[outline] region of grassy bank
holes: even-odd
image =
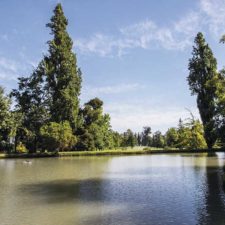
[[[56,153],[14,153],[12,154],[0,153],[0,159],[9,158],[38,158],[53,157],[58,157],[58,154]]]
[[[205,149],[187,150],[163,149],[137,149],[133,148],[135,149],[117,150],[112,150],[92,151],[85,151],[65,152],[59,152],[59,156],[61,157],[74,156],[95,156],[114,155],[134,155],[153,154],[165,154],[184,153],[204,153],[221,152],[225,152],[225,150],[223,149],[215,149],[211,150]]]
[[[0,154],[0,159],[7,158],[34,158],[55,157],[67,157],[88,156],[98,156],[117,155],[134,155],[155,154],[165,154],[186,153],[208,153],[221,152],[225,152],[225,149],[211,149],[213,150],[205,149],[195,149],[191,150],[183,149],[185,150],[175,149],[167,149],[147,148],[128,148],[126,149],[121,149],[94,151],[78,151],[68,152],[48,153],[37,153],[29,154],[31,153],[13,154]]]

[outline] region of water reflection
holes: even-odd
[[[199,224],[204,225],[224,225],[225,223],[225,205],[224,192],[222,179],[223,171],[222,167],[212,166],[206,166],[207,191],[205,194],[205,205],[206,205],[204,214],[200,212],[199,213],[200,217],[199,218]],[[215,161],[215,162],[218,166],[219,162],[219,159],[216,153],[210,153],[208,157],[206,159],[207,164],[211,164],[211,158],[212,156]]]
[[[0,178],[3,182],[0,187],[5,190],[0,197],[0,213],[1,223],[5,225],[30,225],[34,224],[51,225],[61,224],[66,225],[146,225],[180,225],[184,224],[191,225],[225,225],[224,196],[221,176],[224,159],[215,155],[208,157],[204,155],[193,155],[166,155],[144,156],[85,158],[37,160],[28,168],[18,161],[14,160],[14,167],[9,168],[0,163]]]

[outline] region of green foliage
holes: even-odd
[[[9,142],[12,131],[12,130],[14,126],[12,115],[12,114],[10,111],[10,107],[11,103],[10,98],[5,95],[4,93],[4,89],[0,86],[0,150],[4,150],[11,151],[12,149],[12,147],[10,143]]]
[[[45,65],[44,62],[41,62],[31,75],[31,76],[26,78],[22,77],[19,78],[18,89],[14,89],[11,94],[15,99],[17,104],[16,107],[15,117],[16,121],[16,127],[20,130],[16,131],[15,129],[16,139],[21,140],[22,138],[26,142],[26,146],[30,152],[35,152],[38,146],[38,142],[40,142],[40,133],[39,135],[40,127],[43,126],[49,119],[48,98],[48,94],[43,87],[46,81],[44,79],[44,70]],[[27,131],[24,133],[29,133],[26,139],[23,137],[23,133],[22,129]]]
[[[46,71],[46,76],[47,80],[46,87],[50,96],[50,110],[51,120],[58,123],[65,120],[69,121],[71,126],[74,132],[78,127],[79,99],[81,84],[81,71],[77,67],[77,62],[75,54],[72,52],[73,44],[72,40],[69,36],[66,29],[68,22],[64,15],[63,10],[61,4],[57,4],[54,10],[54,14],[52,17],[50,22],[46,26],[50,28],[53,36],[52,40],[48,41],[49,48],[48,52],[50,53],[45,57]]]
[[[103,114],[103,103],[100,99],[96,98],[95,98],[88,101],[90,102],[85,103],[84,107],[82,111],[82,117],[84,121],[83,126],[83,130],[80,137],[77,145],[77,149],[80,150],[91,150],[98,149],[111,148],[115,147],[114,140],[117,136],[113,136],[113,131],[111,130],[110,119],[109,115],[107,114]]]
[[[132,148],[138,144],[137,141],[137,139],[134,134],[129,128],[127,131],[123,133],[122,140],[122,146],[125,147],[130,147]]]
[[[67,121],[65,121],[60,123],[50,122],[50,123],[43,126],[40,130],[40,134],[42,135],[43,141],[43,148],[48,150],[51,151],[67,151],[72,149],[76,143],[77,139],[76,138],[73,134],[72,129],[69,122]]]
[[[164,137],[161,133],[160,131],[156,131],[153,135],[152,141],[152,145],[153,147],[162,148],[165,146],[165,141]]]
[[[203,124],[204,128],[204,133],[208,148],[212,148],[217,138],[216,133],[216,123],[215,119],[216,113],[216,107],[214,99],[216,98],[216,90],[215,85],[212,85],[212,81],[217,75],[217,62],[213,55],[212,51],[206,42],[204,38],[202,33],[198,33],[195,39],[195,45],[193,48],[192,57],[189,61],[189,75],[187,79],[189,84],[190,89],[193,95],[197,95],[197,104]]]
[[[95,150],[95,144],[93,135],[88,132],[88,130],[84,129],[79,129],[81,133],[78,136],[78,140],[76,146],[76,150],[83,151],[85,150],[90,151]]]
[[[224,69],[219,72],[217,77],[212,81],[215,85],[216,87],[216,92],[217,98],[215,99],[217,112],[216,120],[217,128],[218,142],[216,143],[220,143],[220,146],[224,146],[225,144],[225,71]]]
[[[187,123],[184,124],[181,119],[179,122],[178,131],[177,129],[178,138],[177,143],[175,147],[181,148],[192,149],[199,149],[206,148],[206,142],[204,138],[204,135],[203,126],[200,122],[199,120],[195,120],[192,116],[192,118],[189,118]]]
[[[112,131],[112,135],[113,141],[112,139],[113,147],[111,148],[118,148],[122,146],[122,138],[120,134],[118,132]]]
[[[144,146],[150,146],[152,143],[152,139],[150,135],[151,135],[151,127],[143,127],[143,131],[140,138],[141,138],[141,145]]]
[[[21,143],[23,142],[19,142],[19,143],[16,147],[16,152],[21,153],[26,153],[27,151],[27,150],[24,144]]]
[[[166,146],[175,147],[177,146],[178,142],[178,133],[176,128],[172,127],[173,128],[169,128],[165,135],[165,138]]]
[[[8,124],[7,123],[10,117],[10,104],[11,104],[10,100],[6,95],[5,97],[4,90],[0,85],[0,129],[2,129],[6,128]]]

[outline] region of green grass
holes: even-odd
[[[66,156],[92,156],[109,155],[123,155],[138,154],[142,154],[150,151],[145,151],[142,149],[137,148],[131,149],[131,148],[129,149],[113,149],[115,150],[108,149],[104,150],[90,151],[82,151],[64,152],[59,152],[59,156],[63,157]]]
[[[46,152],[44,153],[9,153],[11,154],[4,153],[0,153],[0,159],[9,158],[38,158],[51,157],[55,157],[59,156],[55,153],[50,153],[52,152],[46,153]]]
[[[161,149],[163,148],[159,148],[145,147],[147,148],[139,147],[135,147],[133,148],[129,148],[109,149],[102,150],[88,151],[78,151],[68,152],[48,153],[49,152],[41,153],[32,153],[34,154],[27,153],[23,153],[17,154],[19,153],[8,154],[0,153],[0,159],[9,158],[26,158],[57,157],[64,157],[89,156],[120,155],[132,155],[153,154],[159,154],[188,153],[207,153],[220,152],[224,152],[225,150],[225,149],[215,149],[211,150],[205,149],[195,149],[191,150],[185,149],[167,148]]]
[[[184,149],[182,150],[174,148],[167,149],[157,148],[146,148],[134,147],[136,148],[117,149],[112,150],[106,149],[107,150],[89,151],[82,151],[64,152],[60,152],[58,153],[60,157],[75,156],[94,156],[113,155],[132,155],[151,154],[160,154],[179,153],[203,153],[212,152],[211,150],[205,149],[196,149],[192,150]],[[216,149],[212,151],[223,151],[224,153],[224,150],[220,149]]]

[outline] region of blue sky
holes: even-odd
[[[54,0],[25,0],[21,1],[15,0],[0,0],[0,84],[8,91],[17,86],[17,76],[28,76],[47,51],[47,40],[51,39],[49,31],[45,26],[52,15],[52,11],[58,1],[62,3],[65,14],[69,21],[68,31],[74,42],[74,50],[77,54],[78,64],[83,73],[83,83],[81,101],[83,103],[96,96],[104,100],[104,111],[110,114],[113,129],[120,131],[130,128],[136,131],[141,131],[143,126],[151,126],[154,132],[159,129],[165,132],[168,127],[176,126],[179,118],[185,118],[189,116],[186,108],[190,109],[198,118],[195,97],[191,96],[186,80],[188,73],[187,66],[191,53],[194,38],[198,31],[203,32],[218,61],[218,69],[222,68],[225,63],[225,46],[219,43],[220,36],[225,33],[225,0],[157,0],[64,0],[60,1]]]

